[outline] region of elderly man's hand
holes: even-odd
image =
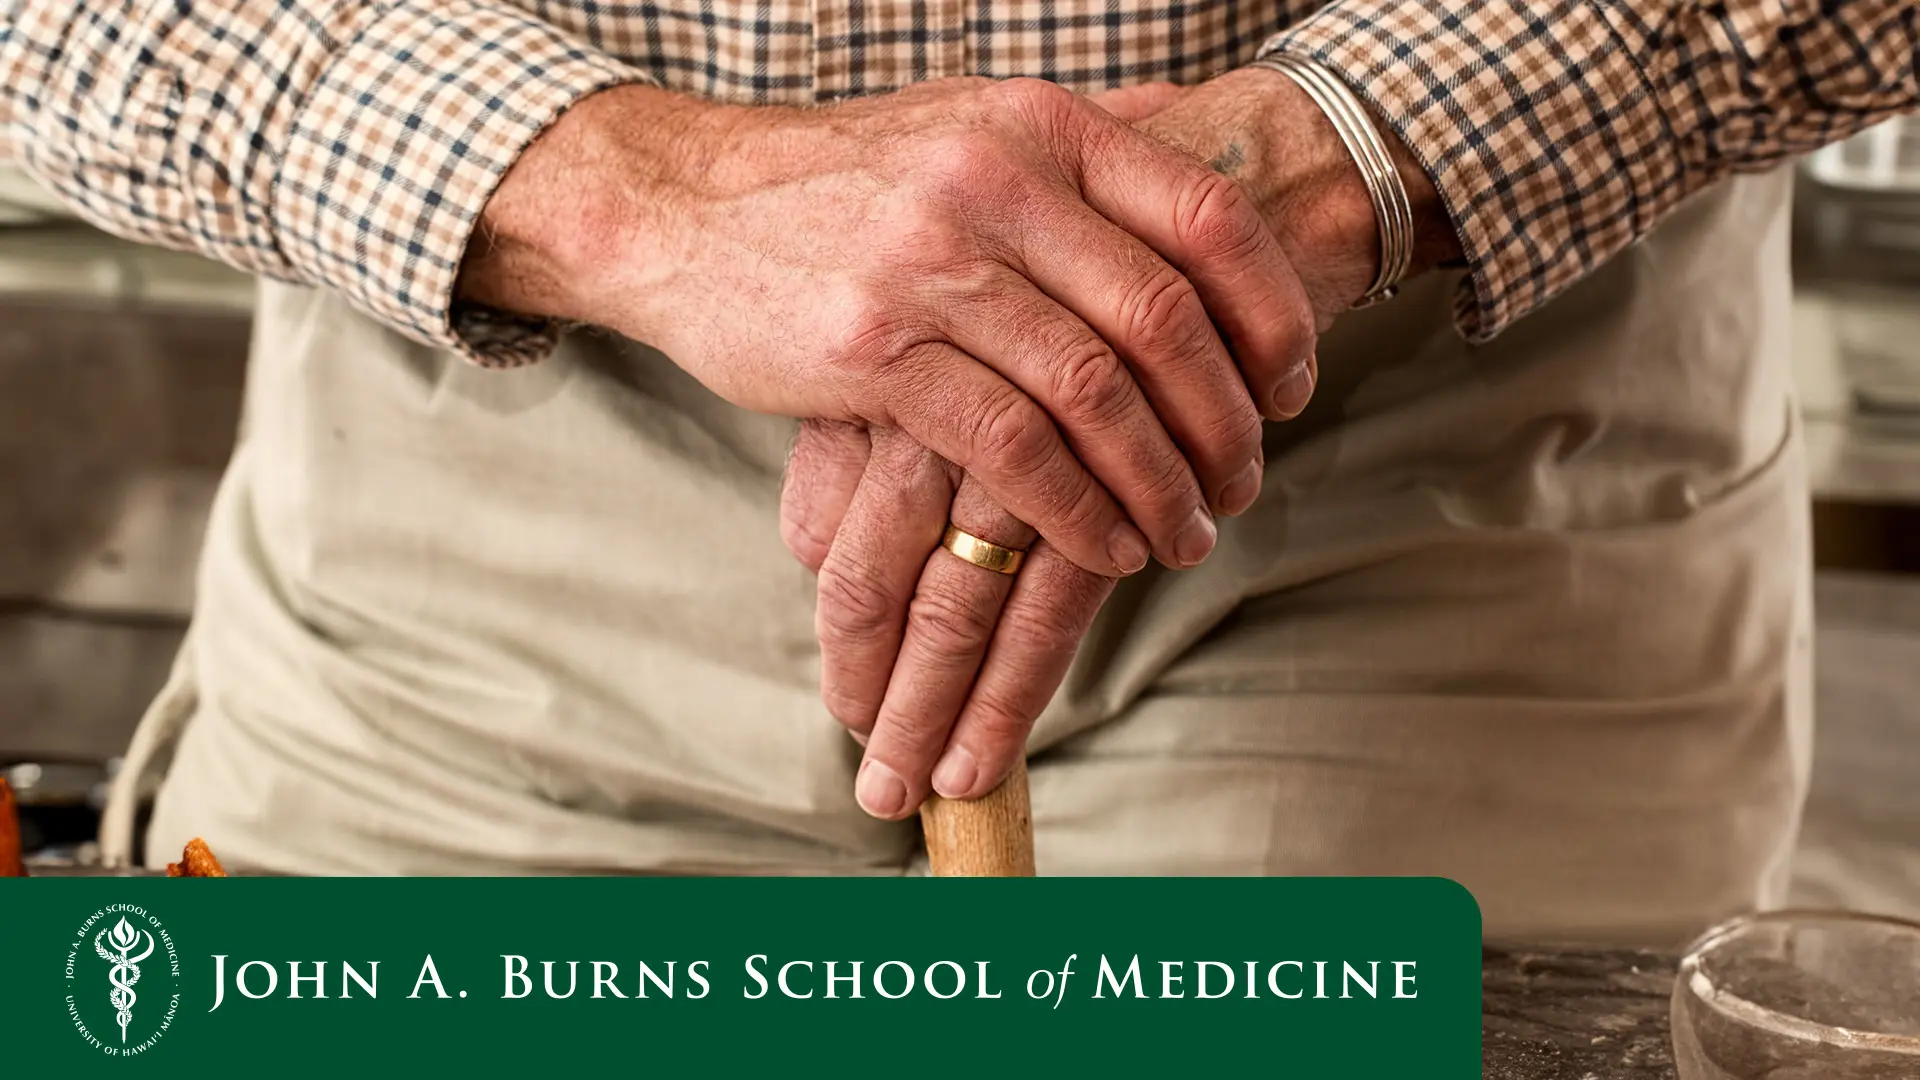
[[[982,570],[936,549],[946,521],[1002,546],[1023,547],[1034,535],[971,478],[899,433],[808,423],[796,443],[783,500],[783,534],[798,557],[819,572],[823,694],[832,712],[868,746],[856,789],[862,806],[880,817],[904,817],[933,789],[957,799],[985,794],[1012,768],[1034,720],[1051,698],[1114,580],[1077,568],[1044,540],[1034,545],[1017,580]],[[1233,73],[1187,92],[1162,84],[1099,95],[1097,101],[1239,181],[1298,266],[1322,328],[1363,294],[1377,269],[1378,230],[1370,200],[1342,144],[1310,99],[1283,74],[1259,69]],[[1402,171],[1417,209],[1423,239],[1417,267],[1444,258],[1453,239],[1432,189],[1403,154]],[[1289,389],[1275,411],[1290,416],[1305,405],[1312,381]]]
[[[925,799],[930,783],[952,798],[984,794],[1013,766],[1034,720],[1047,704],[1116,579],[1081,570],[997,503],[980,483],[898,431],[810,421],[801,428],[783,491],[782,531],[795,555],[820,574],[816,623],[822,652],[821,692],[830,712],[867,747],[855,791],[866,811],[884,819],[908,815]],[[978,538],[1028,552],[1016,577],[992,572],[935,549],[949,520]]]
[[[534,143],[488,204],[460,286],[468,299],[517,311],[595,322],[657,347],[727,400],[754,410],[898,429],[966,471],[1078,566],[1108,576],[1138,571],[1152,553],[1171,566],[1196,565],[1214,546],[1213,511],[1242,510],[1258,493],[1260,418],[1314,349],[1313,318],[1296,274],[1238,185],[1080,98],[1043,81],[953,79],[822,110],[723,107],[640,86],[592,95]]]

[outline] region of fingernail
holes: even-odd
[[[1250,507],[1259,494],[1262,477],[1262,465],[1259,459],[1251,462],[1222,488],[1220,498],[1222,512],[1229,515],[1238,515]]]
[[[963,746],[952,746],[943,757],[933,772],[933,787],[943,797],[955,799],[965,798],[971,795],[978,778],[979,770],[976,758]]]
[[[899,815],[907,799],[907,788],[899,776],[882,762],[869,759],[862,766],[856,780],[856,798],[861,807],[872,816],[884,819],[891,819]]]
[[[1146,565],[1151,553],[1150,545],[1142,533],[1131,524],[1123,523],[1111,533],[1109,548],[1110,557],[1122,574],[1131,574],[1140,570]]]
[[[857,744],[863,748],[868,745],[869,738],[867,734],[863,732],[851,729],[847,729],[849,735]]]
[[[1184,567],[1190,567],[1201,563],[1213,549],[1217,539],[1217,530],[1212,516],[1202,507],[1195,510],[1194,514],[1175,537],[1174,554]]]
[[[1274,408],[1283,419],[1291,419],[1304,410],[1313,392],[1315,381],[1312,362],[1303,359],[1283,377],[1274,395]]]

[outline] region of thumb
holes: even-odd
[[[1152,82],[1097,92],[1087,96],[1090,101],[1126,123],[1137,123],[1150,117],[1171,105],[1187,92],[1186,88],[1170,82]]]

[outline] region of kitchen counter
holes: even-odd
[[[1483,1076],[1488,1080],[1672,1080],[1676,1076],[1670,1044],[1669,1001],[1678,953],[1596,947],[1549,947],[1489,945],[1483,949]]]

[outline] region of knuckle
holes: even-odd
[[[983,599],[938,589],[927,589],[917,594],[909,610],[909,625],[926,634],[924,644],[938,655],[945,657],[975,651],[989,638],[997,622],[997,611]]]
[[[975,421],[973,442],[985,462],[1011,480],[1020,481],[1034,476],[1046,463],[1052,443],[1052,423],[1029,402],[1010,389],[999,394],[981,410]]]
[[[1212,457],[1239,468],[1261,444],[1264,432],[1260,416],[1250,401],[1243,398],[1233,410],[1215,420],[1203,437]]]
[[[1077,596],[1063,596],[1050,603],[1033,605],[1022,610],[1018,618],[1008,620],[1007,632],[1010,644],[1022,655],[1040,663],[1059,651],[1073,649],[1086,628]]]
[[[865,640],[893,625],[900,616],[887,592],[871,578],[855,571],[842,562],[829,558],[822,567],[818,584],[816,619],[816,631],[824,647]]]
[[[915,761],[932,755],[946,740],[950,727],[946,720],[934,713],[899,708],[890,701],[882,704],[873,723],[874,755],[889,760],[896,772],[906,775],[916,771]],[[928,767],[920,764],[917,770],[922,771]]]
[[[1123,296],[1121,316],[1131,340],[1141,348],[1149,351],[1172,350],[1182,355],[1203,350],[1210,328],[1201,299],[1186,278],[1170,267],[1161,267],[1136,280]]]
[[[920,197],[913,201],[920,206],[947,205],[958,199],[973,199],[983,189],[1000,186],[1017,171],[1004,142],[991,128],[984,125],[969,124],[930,138],[924,148],[922,170],[928,186],[922,191],[933,198]]]
[[[1104,543],[1104,536],[1110,525],[1106,519],[1104,491],[1090,475],[1080,471],[1073,480],[1055,490],[1042,492],[1042,502],[1054,510],[1054,517],[1058,524],[1054,538],[1056,542],[1063,538],[1084,537],[1090,542]]]
[[[826,350],[829,362],[850,373],[871,374],[888,366],[908,351],[917,328],[891,289],[876,284],[857,282],[844,285],[829,303],[826,325],[840,327],[839,333]]]
[[[974,247],[971,235],[958,220],[925,204],[919,204],[903,212],[894,227],[895,241],[899,255],[903,260],[918,264],[936,263],[962,259],[972,254]]]
[[[1218,257],[1242,256],[1255,250],[1265,241],[1265,226],[1244,190],[1230,178],[1206,169],[1196,170],[1180,203],[1176,226],[1179,235],[1205,253]]]
[[[981,685],[976,688],[969,706],[968,724],[973,727],[982,743],[993,744],[1022,745],[1037,716],[1038,710],[1010,699],[1007,691],[996,685]]]
[[[1157,458],[1148,468],[1134,494],[1138,500],[1152,507],[1182,509],[1199,501],[1189,467],[1177,454]]]
[[[922,272],[942,297],[950,298],[956,304],[966,302],[979,303],[1004,294],[1008,286],[1008,277],[1004,266],[984,256],[979,245],[969,244],[966,248],[953,252],[956,257],[938,258],[921,257]]]
[[[887,234],[876,251],[881,283],[873,287],[891,311],[903,308],[916,313],[918,323],[939,322],[939,313],[908,301],[907,296],[924,295],[928,288],[968,296],[989,296],[1004,288],[1003,274],[979,228],[961,216],[931,205],[932,200],[923,200],[902,211],[887,227]],[[964,197],[978,200],[978,193]]]
[[[1072,416],[1098,429],[1103,429],[1118,421],[1125,413],[1133,397],[1131,377],[1117,356],[1098,338],[1086,338],[1051,351],[1063,358],[1054,370],[1054,389],[1059,414]]]
[[[1057,543],[1102,541],[1108,527],[1105,492],[1085,469],[1056,467],[1050,456],[1060,445],[1048,416],[1026,400],[1013,393],[1013,405],[992,407],[975,426],[981,459],[992,466],[984,471],[969,465],[969,472],[990,472],[1015,489],[1035,511],[1032,523]]]
[[[975,163],[979,144],[965,129],[944,131],[929,138],[922,149],[923,161],[922,169],[927,177],[944,178],[965,174]]]
[[[792,555],[809,570],[817,574],[822,569],[831,547],[831,539],[822,539],[809,524],[783,515],[781,522],[781,533],[784,544]]]
[[[1028,77],[1020,77],[1006,80],[998,84],[998,91],[1009,106],[1026,111],[1029,115],[1059,117],[1071,112],[1076,106],[1077,98],[1072,92],[1057,84],[1046,80]]]

